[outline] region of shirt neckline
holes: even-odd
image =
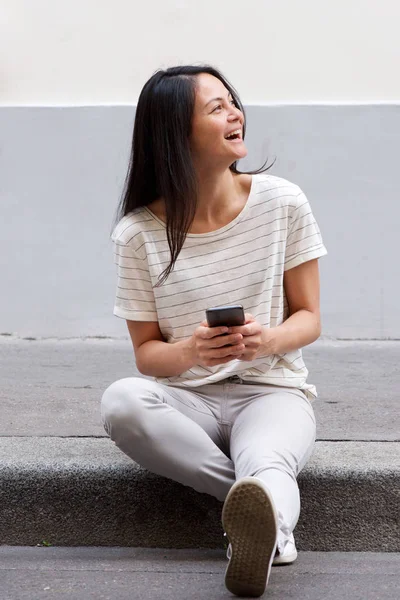
[[[209,232],[196,234],[194,233],[187,233],[186,237],[200,238],[204,237],[208,237],[220,234],[228,230],[240,222],[244,215],[247,211],[251,202],[255,189],[255,182],[256,176],[252,175],[251,185],[248,197],[245,204],[242,209],[236,217],[231,221],[224,226],[215,230]],[[165,228],[166,228],[166,223],[159,218],[146,206],[142,208],[144,208],[150,216]]]

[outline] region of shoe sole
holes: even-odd
[[[277,529],[278,520],[272,499],[267,491],[260,482],[251,477],[247,477],[240,480],[233,485],[226,498],[222,513],[222,523],[232,548],[232,553],[225,577],[225,585],[230,592],[238,596],[259,597],[264,593],[270,575],[272,562],[276,549]]]

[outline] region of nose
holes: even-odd
[[[228,116],[229,123],[230,122],[234,122],[239,120],[242,125],[243,119],[243,113],[237,107],[233,106],[231,106],[231,110]]]

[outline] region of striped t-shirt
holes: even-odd
[[[288,307],[283,284],[284,271],[326,254],[318,226],[313,216],[307,198],[298,186],[281,178],[267,174],[252,175],[252,183],[247,203],[234,220],[218,230],[201,234],[188,234],[173,270],[163,285],[155,287],[159,276],[169,263],[170,257],[165,224],[146,207],[139,208],[123,217],[114,230],[113,236],[118,274],[118,283],[114,314],[125,319],[135,321],[157,321],[166,342],[171,343],[190,337],[204,319],[206,308],[242,303],[245,312],[251,313],[260,324],[269,328],[280,325],[288,316]],[[301,388],[311,400],[316,396],[315,387],[306,382],[308,373],[300,349],[279,355],[272,355],[245,362],[235,359],[227,363],[212,367],[195,366],[178,376],[155,378],[161,383],[185,387],[195,387],[219,381],[237,374],[243,381]]]

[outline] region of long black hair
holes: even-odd
[[[161,196],[165,200],[166,216],[166,233],[171,256],[170,263],[161,274],[157,285],[161,285],[173,269],[195,215],[197,204],[197,184],[196,175],[190,152],[189,140],[195,101],[196,77],[204,72],[218,78],[230,93],[237,108],[242,111],[245,119],[244,109],[236,91],[220,72],[212,66],[190,66],[173,67],[157,71],[147,82],[140,93],[135,116],[130,160],[122,197],[117,212],[117,221],[137,208],[148,205]],[[255,174],[267,170],[267,160],[260,169],[246,173]],[[230,167],[231,171],[238,174],[242,172],[237,169],[236,160]],[[245,121],[243,131],[243,139],[245,134]]]

